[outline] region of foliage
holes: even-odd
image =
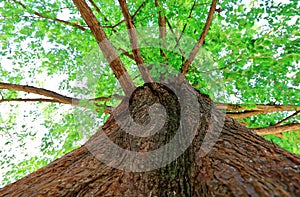
[[[201,92],[209,95],[215,102],[226,103],[236,103],[251,107],[256,104],[275,104],[300,106],[300,71],[300,48],[299,3],[294,0],[285,3],[276,1],[231,1],[225,0],[219,2],[218,7],[222,10],[216,13],[202,49],[189,69],[187,76],[190,83]],[[51,89],[64,95],[85,99],[109,96],[114,93],[122,94],[117,81],[100,51],[94,38],[76,8],[71,1],[41,1],[23,0],[21,1],[0,1],[1,59],[0,81],[15,84],[24,84]],[[81,145],[96,131],[96,127],[87,131],[82,129],[92,125],[88,122],[78,122],[77,115],[88,113],[79,106],[75,107],[54,103],[6,103],[1,104],[0,126],[1,144],[4,148],[0,152],[2,158],[0,162],[1,170],[2,186],[24,176]],[[130,14],[136,13],[134,20],[137,29],[149,28],[152,34],[146,35],[140,32],[141,52],[146,63],[153,66],[152,75],[168,72],[161,65],[166,63],[178,72],[182,64],[182,55],[179,49],[183,49],[186,58],[202,31],[211,2],[201,0],[189,1],[183,0],[163,2],[162,6],[156,7],[153,1],[136,0],[128,2]],[[128,38],[124,22],[117,25],[123,18],[120,8],[112,1],[95,1],[101,12],[91,5],[96,16],[117,49],[121,47],[129,49]],[[162,58],[158,47],[147,46],[147,36],[158,36],[158,13],[161,9],[168,20],[166,41],[170,44],[165,49],[166,57]],[[283,133],[283,139],[272,135],[265,137],[289,151],[300,154],[300,144],[299,131]],[[247,118],[241,121],[253,128],[272,126],[289,115],[286,113],[273,113]],[[140,85],[142,82],[134,61],[118,50],[121,58],[136,84]],[[32,94],[5,90],[0,90],[2,99],[25,98],[32,98]],[[101,109],[97,111],[95,118],[101,118],[99,122],[93,126],[100,126],[108,115],[103,114],[104,106],[116,106],[119,101],[112,99],[101,104]],[[179,37],[184,28],[184,35],[178,47],[175,38]],[[299,115],[290,120],[290,122],[299,123]],[[68,20],[68,24],[53,20],[55,19]],[[141,10],[135,13],[142,4]],[[75,25],[83,27],[84,31]],[[39,151],[30,152],[34,149]]]

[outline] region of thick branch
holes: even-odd
[[[75,103],[79,101],[79,99],[75,99],[70,97],[64,96],[53,91],[48,90],[31,86],[25,85],[19,85],[6,83],[0,82],[0,89],[5,89],[10,90],[21,91],[25,92],[32,93],[45,96],[54,99],[59,102],[67,104]]]
[[[120,8],[121,6],[122,11],[126,24],[128,30],[128,34],[129,36],[133,54],[135,61],[136,62],[141,74],[144,81],[147,82],[151,82],[153,81],[151,76],[145,64],[141,54],[140,52],[137,35],[136,34],[136,30],[131,16],[128,10],[126,0],[119,0]]]
[[[136,88],[132,80],[126,70],[122,62],[118,56],[113,46],[107,37],[101,26],[90,8],[85,1],[86,0],[73,0],[74,3],[78,9],[83,18],[91,30],[99,45],[103,53],[111,68],[119,82],[123,90],[127,96],[131,95],[132,91]]]
[[[55,18],[52,18],[48,16],[43,15],[35,11],[34,10],[34,14],[39,17],[41,18],[50,20],[66,24],[67,25],[69,25],[77,28],[83,31],[87,30],[82,26],[75,23],[70,22]],[[27,10],[28,9],[27,6],[26,6],[22,3],[16,0],[12,0],[16,3],[20,5],[25,9]]]
[[[195,58],[199,50],[202,45],[207,34],[213,18],[213,15],[216,9],[216,6],[217,0],[213,0],[211,5],[210,9],[205,25],[200,37],[194,47],[188,58],[184,63],[182,66],[181,71],[181,72],[184,76],[188,72],[188,68]]]
[[[0,89],[5,89],[10,90],[21,91],[40,95],[52,98],[53,99],[43,98],[25,98],[5,99],[1,99],[0,102],[44,102],[59,103],[72,105],[76,106],[79,105],[82,100],[80,99],[65,96],[55,92],[41,88],[33,87],[34,86],[21,85],[11,84],[0,82]],[[117,95],[110,95],[112,96],[104,97],[100,97],[89,99],[87,100],[93,102],[95,102],[108,101],[113,98],[120,100],[124,98],[124,97]],[[107,113],[111,113],[112,109],[110,108],[105,108],[104,112]],[[99,107],[99,105],[95,103],[95,105]]]
[[[295,124],[290,124],[277,126],[273,126],[265,128],[252,129],[253,131],[259,135],[276,134],[284,132],[299,130],[300,130],[300,123],[293,123]]]

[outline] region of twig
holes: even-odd
[[[291,115],[285,118],[274,125],[274,126],[278,126],[282,124],[282,123],[295,116],[299,114],[300,113],[300,109],[299,111],[297,111]]]
[[[83,27],[84,26],[79,25],[76,23],[74,23],[66,21],[56,18],[52,18],[48,16],[43,15],[35,11],[33,13],[37,16],[41,18],[47,19],[58,22],[63,23],[67,25],[69,25],[77,28],[83,31],[87,30]],[[22,3],[16,0],[13,0],[13,1],[21,6],[25,9],[28,10],[27,6],[26,6]]]
[[[128,57],[133,60],[135,60],[133,55],[131,54],[127,51],[119,47],[118,50],[121,50],[123,55],[127,56]]]
[[[199,50],[202,45],[210,27],[213,17],[214,12],[215,12],[217,0],[213,0],[210,9],[209,14],[208,14],[206,22],[203,30],[200,37],[194,47],[188,58],[184,63],[182,66],[181,71],[181,72],[184,76],[188,71],[188,69],[191,64],[195,58]]]
[[[183,35],[188,23],[185,23],[185,24],[181,33],[179,37],[176,45],[175,48],[177,47]],[[194,0],[194,2],[187,18],[187,20],[191,18],[194,7],[195,9],[196,4],[196,0]]]
[[[109,21],[104,15],[99,8],[95,3],[93,0],[89,0],[89,1],[99,14],[103,15],[104,21],[107,22]]]

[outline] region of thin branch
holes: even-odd
[[[163,9],[161,5],[161,2],[159,0],[155,0],[155,6],[159,9],[161,9],[158,12],[158,16],[159,32],[159,38],[160,38],[162,42],[161,44],[162,48],[160,48],[160,53],[162,57],[166,57],[166,55],[163,50],[163,48],[166,48],[166,43],[164,39],[165,39],[166,35],[166,17],[163,13]]]
[[[265,114],[269,113],[287,111],[298,111],[300,110],[300,106],[290,105],[266,105],[258,104],[254,106],[256,107],[247,108],[237,104],[229,104],[219,103],[215,103],[215,105],[218,109],[227,111],[226,112],[226,115],[234,119],[241,119],[257,115],[261,114]]]
[[[231,104],[219,103],[215,103],[215,105],[218,109],[223,110],[239,112],[247,110],[256,111],[265,111],[269,112],[288,111],[296,111],[300,110],[300,106],[292,105],[284,105],[266,104],[267,105],[261,104],[256,104],[255,106],[248,108],[250,107],[244,107],[240,104]]]
[[[175,29],[173,29],[171,24],[167,18],[166,16],[166,21],[168,26],[170,30],[174,36],[176,43],[178,43],[178,39],[176,34],[174,30]],[[185,58],[185,54],[180,47],[179,50],[181,54],[183,61]]]
[[[188,23],[188,19],[190,19],[192,15],[192,13],[196,5],[196,0],[194,0],[194,2],[190,10],[189,14],[187,18],[187,24],[186,22],[181,33],[178,39],[178,41],[175,47],[176,48],[178,46],[181,39],[184,33]]]
[[[274,125],[275,126],[279,126],[280,125],[289,119],[299,114],[300,112],[300,111],[296,111],[296,112],[285,118]]]
[[[289,124],[277,126],[274,126],[263,128],[252,129],[253,131],[259,135],[275,134],[291,131],[300,130],[300,123],[296,123],[292,124]]]
[[[30,99],[19,98],[15,99],[6,99],[0,100],[0,103],[5,102],[43,102],[54,103],[65,104],[69,104],[75,106],[79,105],[79,101],[77,104],[73,103],[63,103],[57,100],[53,99],[48,99],[40,98]],[[111,114],[114,108],[110,106],[106,106],[105,105],[104,112],[104,113]],[[103,105],[100,105],[96,103],[94,103],[95,106],[100,108],[104,107]],[[91,101],[95,99],[89,99]],[[84,107],[83,105],[82,107]]]
[[[126,0],[119,0],[119,3],[122,10],[123,15],[125,20],[128,33],[130,40],[131,45],[134,58],[137,65],[143,78],[144,82],[152,82],[153,80],[145,64],[141,54],[140,52],[138,40],[135,27],[133,23],[133,21],[128,9],[127,5]]]
[[[123,55],[127,56],[128,57],[133,60],[135,60],[133,55],[131,54],[127,51],[119,47],[118,50],[121,50]]]
[[[115,49],[112,44],[107,37],[100,24],[90,8],[85,1],[86,0],[73,0],[73,1],[80,13],[84,20],[91,30],[101,49],[105,57],[116,77],[120,83],[120,84],[122,88],[125,93],[125,95],[130,96],[133,91],[135,88],[135,86],[126,69],[115,50]]]
[[[93,0],[89,0],[89,1],[99,14],[103,15],[104,21],[107,22],[109,21],[104,15],[99,8],[95,3]]]
[[[111,28],[114,30],[112,31],[116,31],[113,29],[115,28],[124,22],[126,21],[124,19],[120,21],[116,24],[114,25],[110,25],[100,26],[103,28]],[[138,8],[135,12],[131,17],[132,17],[133,20],[137,14],[138,14],[141,9],[145,4],[145,2],[143,2]]]
[[[37,16],[41,18],[50,20],[66,24],[67,25],[75,27],[83,31],[87,30],[83,27],[84,26],[79,25],[76,23],[74,23],[66,21],[56,18],[52,18],[48,16],[41,14],[35,11],[33,13]],[[28,10],[27,6],[26,6],[22,3],[16,0],[13,0],[14,2],[18,4],[25,9]]]
[[[2,99],[1,98],[0,103],[7,102],[43,102],[58,103],[63,103],[59,101],[54,99],[37,98],[28,99],[26,98],[17,98],[15,99]],[[65,102],[64,104],[66,104]]]
[[[144,1],[138,8],[132,16],[131,18],[134,19],[135,17],[142,8],[146,5],[146,1]]]
[[[194,47],[188,58],[184,63],[182,66],[181,71],[181,72],[184,76],[188,72],[188,68],[195,58],[199,50],[202,45],[210,27],[213,17],[213,15],[216,9],[217,0],[213,0],[210,9],[209,14],[208,14],[206,22],[203,30],[200,37]]]

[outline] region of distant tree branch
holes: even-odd
[[[272,126],[264,128],[251,129],[253,130],[253,131],[259,135],[275,134],[291,131],[300,130],[300,123],[292,123],[294,124],[289,124],[277,126]]]
[[[34,14],[35,15],[41,18],[50,20],[66,24],[67,25],[75,27],[83,31],[87,30],[83,27],[84,26],[79,25],[76,23],[74,23],[62,20],[57,18],[53,18],[42,14],[35,11],[33,12]],[[27,6],[26,6],[22,3],[20,1],[14,0],[13,1],[18,4],[25,9],[28,10]]]
[[[112,44],[107,37],[101,26],[99,22],[93,13],[91,9],[85,1],[86,0],[73,0],[73,1],[80,13],[83,18],[91,30],[101,49],[103,53],[113,72],[120,83],[121,86],[125,94],[125,95],[129,96],[135,88],[135,86],[126,69],[115,50],[115,49]]]
[[[188,71],[188,69],[191,63],[192,63],[196,56],[203,43],[206,36],[210,27],[213,17],[213,15],[216,9],[217,0],[212,0],[212,2],[209,13],[207,17],[207,19],[203,30],[198,40],[190,54],[187,60],[186,60],[182,66],[181,71],[181,72],[185,76]]]
[[[152,82],[153,80],[145,64],[141,54],[140,52],[138,40],[135,27],[133,23],[133,21],[128,9],[127,5],[126,0],[119,0],[119,3],[122,10],[123,15],[125,20],[128,33],[130,40],[131,45],[134,58],[137,65],[143,78],[144,82]],[[146,3],[144,1],[142,5]]]

